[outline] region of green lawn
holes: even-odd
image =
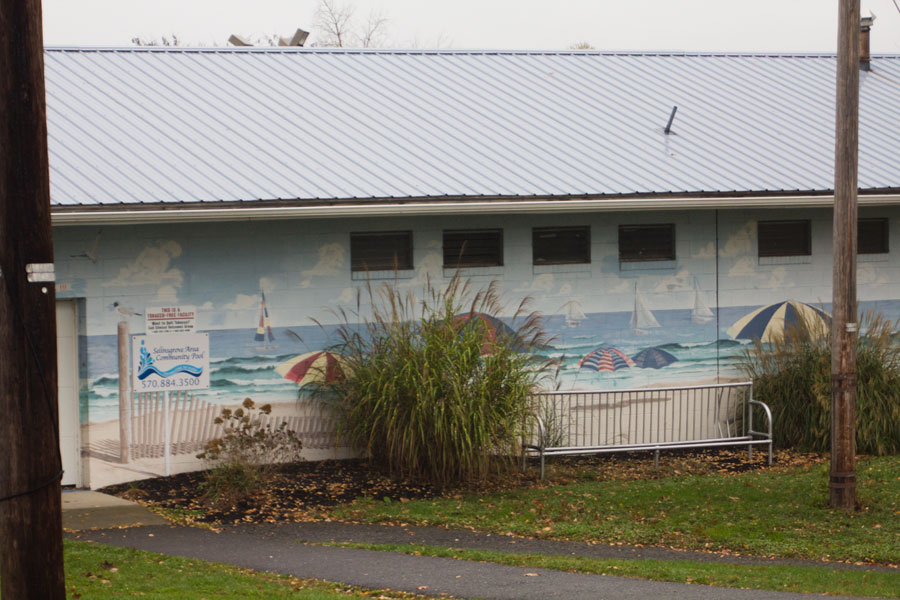
[[[573,482],[499,492],[403,502],[365,499],[333,511],[335,517],[368,522],[399,522],[467,528],[543,538],[585,540],[609,543],[654,545],[690,550],[730,551],[765,556],[900,564],[900,456],[864,459],[858,465],[858,493],[862,510],[848,513],[827,509],[828,465],[776,468],[737,474],[676,475],[650,480],[593,480],[585,478]]]
[[[334,600],[352,598],[412,598],[412,595],[390,592],[372,592],[338,584],[254,572],[229,566],[138,551],[69,540],[64,541],[67,598],[74,599],[109,600],[135,597],[164,600],[228,600],[254,598],[305,600]]]
[[[443,548],[411,544],[403,545],[337,544],[341,546],[487,562],[531,568],[544,568],[583,573],[619,576],[693,584],[805,593],[832,594],[865,597],[896,598],[900,589],[900,572],[875,572],[831,569],[826,567],[817,567],[774,565],[747,565],[704,563],[685,561],[599,559],[565,556],[515,554],[479,550]]]

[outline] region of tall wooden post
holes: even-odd
[[[55,297],[53,283],[28,281],[27,265],[42,265],[46,268],[53,263],[43,61],[41,5],[39,0],[0,0],[0,270],[0,468],[0,595],[5,599],[65,599],[62,547],[60,464],[58,429]]]
[[[858,125],[860,50],[860,0],[840,0],[838,33],[835,156],[835,194],[833,224],[833,306],[832,333],[832,425],[831,434],[830,505],[835,508],[853,509],[856,500],[855,455],[855,437],[857,310],[856,293]]]
[[[119,423],[120,445],[120,461],[126,465],[131,459],[132,423],[131,403],[132,398],[129,374],[129,324],[125,321],[120,321],[117,326],[118,373],[119,397]]]

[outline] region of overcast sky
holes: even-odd
[[[838,0],[349,0],[361,21],[374,11],[387,18],[386,40],[391,47],[425,47],[531,49],[563,49],[582,41],[602,50],[663,50],[784,52],[835,52]],[[230,34],[289,36],[297,28],[312,29],[317,0],[43,0],[44,38],[46,46],[128,46],[133,37],[156,38],[173,34],[193,45],[224,45]],[[862,15],[876,14],[872,37],[872,52],[900,54],[900,0],[862,0]]]

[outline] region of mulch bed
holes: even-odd
[[[548,462],[548,479],[542,483],[537,480],[538,469],[533,463],[526,474],[516,472],[482,483],[449,490],[391,478],[360,459],[313,461],[283,465],[263,491],[248,500],[229,506],[211,506],[203,499],[201,484],[205,475],[202,471],[144,480],[107,487],[100,491],[136,501],[147,506],[171,509],[180,514],[183,521],[204,523],[277,522],[322,518],[329,507],[350,502],[364,496],[403,501],[470,492],[486,493],[514,488],[558,485],[585,479],[608,480],[651,479],[692,474],[737,473],[766,467],[765,452],[755,452],[753,461],[747,459],[746,450],[725,448],[712,450],[685,450],[665,452],[661,455],[659,468],[654,467],[652,452],[559,458]],[[824,456],[781,451],[776,454],[775,466],[792,466],[821,462]]]
[[[106,487],[102,492],[130,499],[147,506],[200,513],[185,515],[186,521],[206,523],[267,522],[291,521],[310,518],[317,512],[339,504],[348,503],[362,496],[386,497],[397,500],[435,497],[438,492],[433,488],[393,479],[371,468],[366,461],[359,459],[311,461],[287,464],[280,468],[266,488],[251,498],[232,506],[210,506],[203,497],[202,486],[205,472],[201,471],[143,480]]]

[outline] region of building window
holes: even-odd
[[[379,232],[351,233],[351,271],[407,270],[413,268],[412,233],[408,231],[401,232]]]
[[[534,228],[532,237],[533,265],[540,265],[590,263],[590,227],[557,227],[555,228]]]
[[[869,218],[858,220],[858,241],[857,250],[858,254],[885,254],[889,252],[889,220],[886,218]]]
[[[762,221],[758,223],[758,257],[811,256],[811,229],[809,220],[793,220],[791,221]]]
[[[658,224],[656,225],[620,225],[618,231],[619,262],[666,261],[675,260],[675,229],[674,224]]]
[[[486,267],[503,265],[503,234],[502,229],[482,229],[480,230],[449,230],[443,232],[443,264],[445,268]]]

